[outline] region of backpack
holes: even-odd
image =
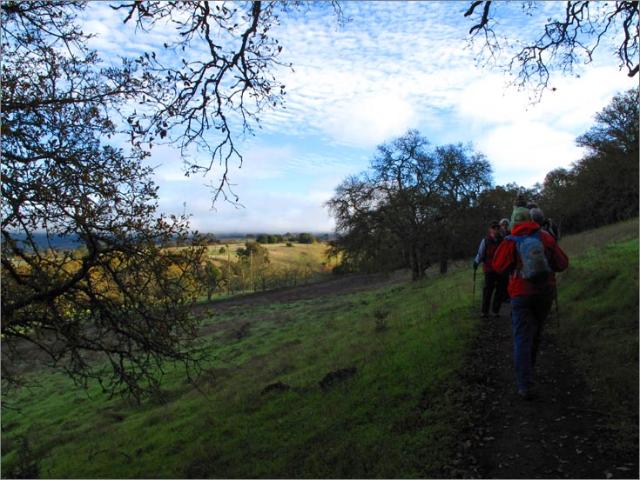
[[[533,282],[544,282],[552,271],[545,254],[545,248],[540,236],[540,232],[537,231],[532,234],[527,236],[516,236],[510,235],[505,238],[516,241],[516,248],[520,258],[521,264],[515,273],[520,277]]]

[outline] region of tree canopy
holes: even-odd
[[[546,206],[547,213],[562,222],[563,229],[568,232],[575,232],[626,219],[638,215],[638,184],[639,132],[638,89],[637,88],[616,95],[608,105],[595,115],[595,124],[586,132],[576,139],[577,144],[586,149],[585,156],[568,169],[562,168],[554,170],[547,175],[539,193],[539,202]]]
[[[465,226],[469,210],[476,202],[481,191],[491,185],[491,168],[484,156],[463,145],[448,145],[431,148],[429,141],[413,129],[391,143],[381,145],[372,161],[370,170],[358,176],[346,178],[327,205],[336,219],[338,237],[333,244],[334,253],[342,253],[344,268],[372,270],[382,270],[403,267],[410,267],[414,279],[421,278],[428,266],[435,262],[446,262],[456,250],[452,240],[459,239],[458,232]]]
[[[230,159],[239,156],[230,132],[232,115],[241,118],[244,129],[264,105],[278,102],[284,90],[268,73],[281,48],[267,34],[276,17],[275,10],[286,8],[275,3],[234,4],[233,9],[204,2],[129,2],[114,7],[124,12],[123,21],[134,21],[141,29],[172,26],[178,31],[177,41],[164,45],[169,50],[192,48],[198,42],[206,44],[205,57],[181,62],[165,65],[156,52],[146,52],[142,57],[106,64],[86,45],[90,36],[79,28],[77,17],[86,2],[59,1],[2,2],[2,132],[3,140],[2,187],[2,297],[3,383],[20,379],[11,366],[29,352],[20,346],[27,341],[45,353],[53,365],[64,369],[81,383],[96,377],[108,391],[139,395],[155,386],[165,360],[192,362],[196,356],[183,345],[194,336],[198,320],[184,307],[191,299],[189,289],[179,287],[184,278],[198,276],[202,248],[189,248],[176,253],[158,248],[176,238],[186,238],[189,228],[186,217],[167,217],[157,214],[157,188],[151,179],[151,169],[142,165],[154,143],[165,138],[179,146],[186,161],[189,147],[196,146],[210,153],[208,164],[188,164],[188,172],[207,170],[217,161],[226,168]],[[81,248],[73,252],[49,251],[53,237],[70,237]],[[224,172],[221,183],[214,187],[214,196],[230,193]],[[225,44],[217,43],[224,32]]]

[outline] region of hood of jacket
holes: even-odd
[[[529,235],[533,233],[541,228],[539,224],[533,221],[526,221],[516,224],[512,229],[511,234],[517,236],[525,236]]]

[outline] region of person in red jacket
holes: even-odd
[[[481,263],[483,265],[484,277],[484,282],[482,302],[482,318],[488,318],[490,304],[492,303],[492,312],[495,317],[499,317],[499,310],[503,300],[500,288],[500,275],[496,273],[492,267],[492,262],[495,253],[502,239],[499,233],[499,224],[496,222],[492,222],[488,230],[488,235],[481,241],[473,266],[475,271]],[[491,301],[493,296],[493,303]]]
[[[514,356],[518,393],[524,399],[532,398],[532,379],[543,326],[551,307],[556,281],[554,272],[564,271],[569,263],[567,255],[563,252],[552,235],[541,229],[540,225],[531,220],[529,209],[518,207],[513,212],[511,224],[512,228],[511,234],[502,241],[495,253],[491,267],[498,273],[509,272],[508,292],[511,299],[511,313],[514,344]]]

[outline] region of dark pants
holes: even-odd
[[[505,302],[509,299],[508,288],[508,284],[509,278],[508,274],[503,274],[499,276],[496,296],[499,296],[499,300],[501,304]]]
[[[482,313],[487,315],[492,302],[492,308],[493,313],[498,313],[502,302],[499,286],[501,275],[495,272],[485,272],[484,274],[485,278],[483,290]],[[493,302],[491,301],[493,295]]]
[[[517,386],[520,391],[528,391],[532,385],[533,370],[535,366],[539,345],[544,323],[550,310],[553,298],[553,293],[539,295],[515,297],[511,299],[511,306],[512,326],[514,345],[514,361],[516,373]]]

